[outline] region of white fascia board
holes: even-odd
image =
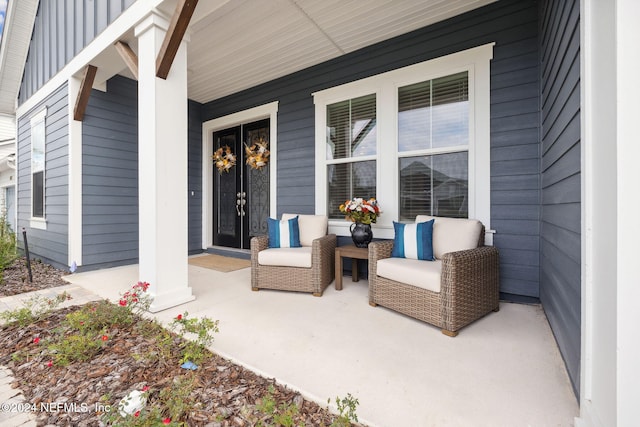
[[[74,75],[79,72],[97,56],[120,39],[123,35],[129,31],[153,11],[164,0],[137,0],[87,46],[82,50],[61,70],[54,76],[23,104],[17,108],[17,117],[20,117],[42,101],[60,86],[66,82]]]

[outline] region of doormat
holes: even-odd
[[[251,261],[249,260],[212,254],[206,254],[208,255],[193,257],[189,258],[189,264],[200,267],[211,269],[222,272],[229,272],[249,267],[251,266]]]

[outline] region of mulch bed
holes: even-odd
[[[153,359],[132,356],[146,354],[154,348],[153,337],[146,337],[133,326],[120,328],[110,332],[108,340],[98,355],[88,362],[75,362],[65,367],[47,366],[51,356],[38,348],[49,339],[66,314],[79,308],[71,307],[54,311],[50,316],[27,327],[5,326],[0,330],[0,365],[7,366],[13,371],[15,379],[13,386],[22,390],[27,403],[39,406],[41,402],[66,403],[86,410],[70,411],[38,412],[38,425],[58,425],[93,426],[101,424],[102,397],[107,395],[111,410],[117,410],[117,403],[131,391],[149,387],[149,405],[158,398],[163,389],[173,387],[182,379],[194,379],[195,387],[188,397],[196,404],[182,421],[192,426],[253,426],[262,421],[267,426],[268,417],[255,407],[273,386],[272,395],[278,406],[294,404],[298,407],[295,426],[329,426],[334,418],[325,408],[304,399],[297,393],[276,384],[274,380],[264,378],[213,353],[195,372],[180,367],[178,343],[182,338],[175,336],[173,357]],[[23,351],[23,356],[16,361],[12,354]],[[34,337],[40,337],[40,343],[34,344]],[[149,322],[143,318],[139,322]]]
[[[215,354],[211,354],[195,371],[180,368],[179,348],[182,338],[175,334],[170,357],[138,357],[149,354],[159,347],[154,343],[155,336],[134,325],[119,326],[108,332],[108,339],[97,355],[87,362],[73,362],[66,366],[48,366],[52,356],[46,349],[46,342],[53,337],[67,314],[81,308],[77,306],[52,311],[43,318],[27,326],[9,325],[0,326],[0,365],[11,368],[15,379],[11,386],[23,392],[26,403],[40,407],[41,403],[66,404],[81,410],[36,411],[38,426],[54,425],[87,426],[105,425],[102,415],[106,407],[116,412],[118,402],[132,391],[148,387],[148,407],[159,401],[161,393],[173,390],[181,380],[193,380],[194,386],[186,400],[192,403],[191,409],[180,421],[190,426],[235,427],[276,425],[270,417],[256,407],[269,392],[277,405],[297,406],[294,426],[329,426],[335,418],[327,409],[303,398],[300,394],[275,383],[274,379],[264,378]],[[60,277],[64,273],[45,264],[36,262],[32,264],[34,281],[23,280],[26,269],[23,257],[6,270],[1,295],[12,295],[67,284]],[[136,323],[145,322],[153,326],[149,320],[139,318]],[[33,343],[36,337],[40,338],[40,343]]]
[[[53,267],[38,260],[31,260],[31,267],[33,282],[30,281],[27,267],[26,258],[20,257],[14,261],[12,265],[6,268],[2,274],[2,279],[0,282],[0,297],[14,295],[70,284],[61,278],[68,273]]]

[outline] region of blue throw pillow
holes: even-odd
[[[392,257],[406,258],[431,261],[435,260],[433,249],[433,229],[434,219],[426,222],[407,224],[393,222],[395,235],[392,253]]]
[[[288,220],[281,220],[279,221],[275,219],[269,218],[267,223],[268,227],[269,243],[269,248],[278,248],[301,247],[299,233],[298,216],[297,216]]]

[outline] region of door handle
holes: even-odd
[[[236,205],[235,205],[237,213],[237,216],[241,216],[240,208],[241,204],[240,200],[239,199],[236,201]],[[242,217],[244,214],[244,209],[242,209]]]

